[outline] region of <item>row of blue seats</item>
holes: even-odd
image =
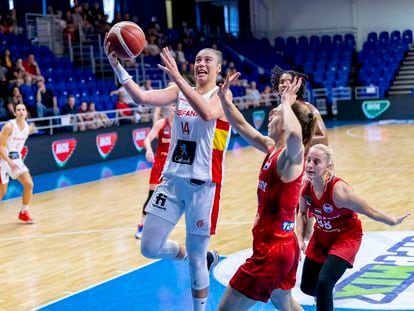
[[[377,42],[375,41],[385,42],[392,41],[397,42],[412,43],[413,41],[413,34],[412,30],[408,29],[402,32],[402,33],[398,30],[390,31],[392,32],[383,31],[378,34],[377,32],[372,32],[368,33],[367,40],[367,42]]]
[[[354,47],[356,42],[353,34],[347,34],[343,36],[339,34],[332,35],[332,37],[328,35],[324,35],[320,36],[314,35],[310,36],[309,38],[305,36],[301,36],[297,38],[292,36],[286,38],[282,37],[276,37],[274,40],[274,47],[278,50],[283,50],[290,47],[296,48],[299,47],[303,47],[328,46],[349,46]]]

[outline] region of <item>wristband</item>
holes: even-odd
[[[115,74],[116,74],[119,81],[122,85],[126,83],[129,79],[132,79],[132,77],[123,67],[119,62],[115,67],[113,67]]]

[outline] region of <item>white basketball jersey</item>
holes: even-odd
[[[29,135],[29,126],[27,122],[25,120],[24,125],[24,126],[22,130],[20,130],[16,122],[16,119],[14,119],[9,121],[12,125],[13,129],[11,134],[8,138],[6,142],[6,148],[9,153],[12,152],[18,152],[20,156],[21,149],[22,150]]]
[[[227,148],[231,133],[229,123],[218,119],[208,121],[204,121],[191,106],[182,92],[178,93],[177,105],[172,126],[172,135],[167,160],[163,174],[166,178],[177,177],[192,179],[196,179],[207,182],[211,181],[218,184],[222,183],[224,168],[225,153]],[[215,87],[202,96],[207,102],[213,94],[217,91],[218,87]]]

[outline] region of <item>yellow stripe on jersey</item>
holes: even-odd
[[[216,129],[214,135],[213,145],[213,149],[218,150],[224,151],[226,147],[227,139],[229,132],[228,130]]]

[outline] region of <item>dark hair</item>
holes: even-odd
[[[302,133],[302,141],[305,147],[305,153],[307,153],[310,147],[310,144],[314,134],[317,120],[317,116],[313,113],[310,110],[307,106],[296,101],[291,107],[298,120],[301,125]]]
[[[14,104],[13,105],[13,111],[16,112],[16,109],[18,105],[23,105],[25,108],[27,112],[27,108],[25,103],[21,102],[18,103]]]
[[[306,82],[308,80],[308,76],[306,74],[297,72],[292,70],[284,70],[280,67],[276,65],[275,65],[271,72],[272,72],[271,78],[272,90],[277,93],[278,93],[278,88],[281,76],[284,74],[290,74],[292,77],[292,79],[296,77],[300,77],[303,79],[300,87],[296,95],[297,95],[297,99],[301,100],[305,100]]]

